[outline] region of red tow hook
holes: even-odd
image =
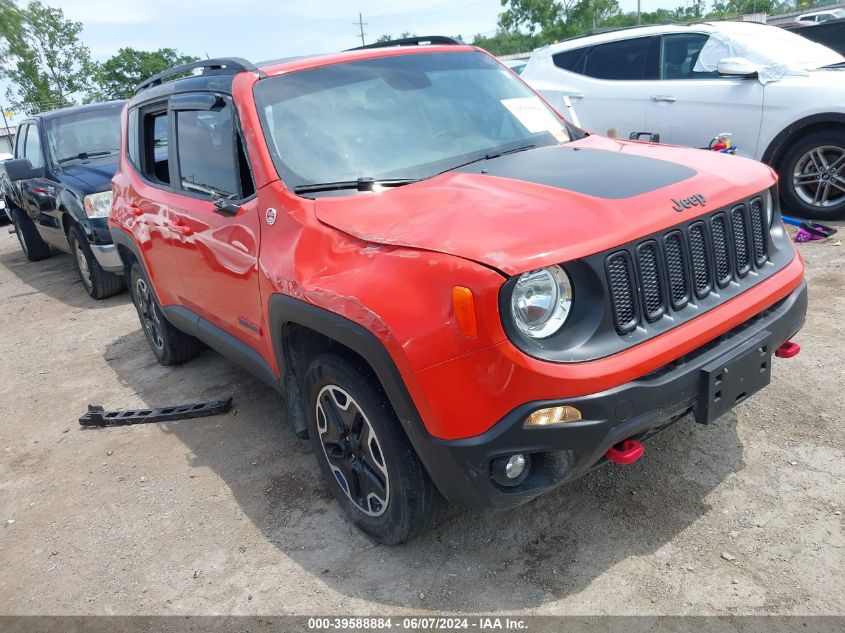
[[[791,358],[797,355],[800,351],[800,344],[790,341],[785,341],[775,352],[775,356],[782,358]]]
[[[622,442],[611,447],[606,453],[606,457],[611,461],[618,464],[625,465],[630,464],[637,460],[643,455],[644,447],[642,443],[633,439],[627,439]]]

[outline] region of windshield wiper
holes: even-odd
[[[458,169],[475,163],[500,157],[506,155],[520,152],[535,148],[537,144],[529,144],[521,146],[493,152],[488,152],[481,156],[449,168],[439,173],[444,173]]]
[[[351,181],[342,181],[301,185],[294,188],[294,192],[298,194],[303,193],[312,193],[329,191],[348,190],[356,189],[359,191],[374,191],[376,187],[396,187],[418,182],[419,179],[386,179],[358,178],[357,180]]]
[[[93,157],[104,156],[112,154],[117,152],[119,150],[116,149],[112,150],[97,150],[89,152],[82,152],[74,156],[65,157],[58,160],[57,163],[62,163],[67,162],[73,160],[83,160],[88,159]]]

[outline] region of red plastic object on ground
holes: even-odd
[[[791,341],[787,341],[780,346],[775,352],[775,356],[782,358],[791,358],[797,355],[800,351],[800,345],[796,343]]]
[[[623,442],[612,447],[607,451],[606,456],[612,462],[623,465],[631,464],[642,456],[644,452],[644,445],[639,441],[632,439],[626,439]]]

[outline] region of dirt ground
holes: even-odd
[[[810,311],[797,358],[774,362],[773,385],[709,427],[684,419],[647,446],[644,458],[632,466],[605,468],[512,512],[455,513],[435,531],[405,547],[377,547],[351,528],[325,490],[309,446],[281,422],[281,403],[271,390],[210,350],[181,368],[161,368],[150,353],[127,293],[98,303],[85,294],[67,255],[29,264],[4,225],[0,231],[0,614],[391,614],[430,612],[551,614],[845,614],[845,413],[843,407],[845,384],[845,246],[836,238],[799,247],[808,264]],[[171,423],[95,430],[82,429],[76,420],[90,402],[113,408],[148,406],[231,396],[236,406],[229,415]]]

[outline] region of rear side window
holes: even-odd
[[[594,46],[590,51],[586,59],[585,74],[598,79],[621,80],[634,80],[655,79],[657,74],[657,64],[655,59],[652,65],[652,41],[657,42],[657,38],[646,37],[623,40]]]
[[[32,124],[28,126],[24,150],[24,156],[29,159],[34,168],[39,168],[44,166],[44,162],[39,130],[37,126]]]
[[[138,128],[138,109],[133,109],[128,112],[127,129],[127,137],[126,141],[127,145],[127,153],[130,161],[135,165],[139,165]]]
[[[169,164],[170,146],[169,148],[168,118],[166,110],[144,112],[139,115],[141,119],[141,133],[143,140],[143,160],[140,167],[143,176],[152,182],[164,184],[170,184]]]
[[[180,178],[180,188],[187,192],[209,196],[220,196],[230,199],[248,197],[254,190],[244,151],[237,132],[231,106],[227,104],[221,108],[209,110],[185,110],[176,112],[176,123],[178,166]]]
[[[586,54],[589,48],[578,48],[580,49],[571,50],[558,53],[552,56],[553,62],[559,68],[575,73],[584,74],[584,64],[587,56]]]

